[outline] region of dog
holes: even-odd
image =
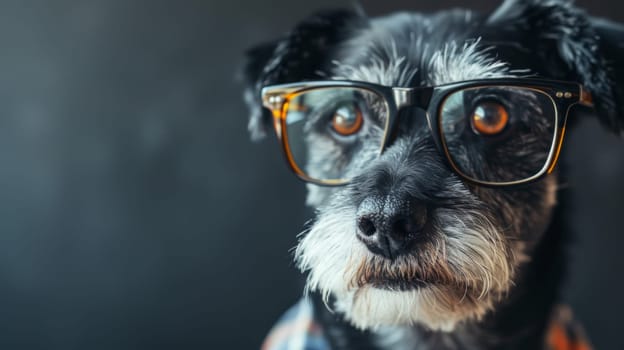
[[[557,305],[565,267],[565,249],[570,233],[566,227],[565,192],[557,191],[565,179],[565,167],[557,162],[566,130],[574,129],[580,116],[595,115],[608,130],[620,135],[624,129],[624,67],[624,26],[588,15],[568,0],[506,0],[493,13],[481,14],[460,8],[429,14],[403,12],[370,19],[359,10],[322,11],[304,20],[285,36],[249,50],[244,68],[245,100],[251,111],[249,130],[253,139],[260,139],[274,127],[293,172],[307,182],[307,204],[316,210],[316,217],[302,235],[294,253],[298,268],[306,274],[306,296],[283,317],[262,347],[270,349],[590,349],[568,312]]]

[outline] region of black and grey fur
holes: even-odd
[[[521,187],[498,189],[468,185],[449,169],[433,142],[425,124],[401,125],[395,142],[380,156],[373,131],[370,145],[362,145],[345,164],[354,179],[348,186],[331,188],[309,185],[307,202],[318,214],[310,229],[303,234],[295,253],[299,268],[307,274],[307,288],[315,302],[316,312],[334,349],[542,349],[545,330],[558,295],[565,263],[564,247],[569,233],[564,226],[565,201],[557,186],[565,176],[563,168],[537,182]],[[252,111],[249,128],[253,138],[263,137],[271,124],[270,115],[261,108],[260,89],[267,85],[311,80],[348,79],[402,87],[429,86],[474,79],[502,77],[538,77],[581,82],[594,96],[595,114],[609,130],[619,134],[624,130],[624,65],[617,63],[624,59],[624,26],[591,17],[567,0],[507,0],[493,14],[485,15],[458,9],[431,14],[401,13],[372,19],[355,12],[341,10],[320,13],[303,21],[285,37],[249,51],[245,74],[247,79],[246,100]],[[359,218],[368,215],[389,215],[402,210],[422,220],[422,234],[399,255],[390,257],[371,248],[360,236]],[[571,115],[569,126],[579,114]]]

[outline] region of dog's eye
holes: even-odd
[[[479,104],[475,107],[471,115],[470,120],[473,129],[476,133],[486,135],[494,135],[503,131],[508,124],[509,118],[508,113],[504,106],[499,103],[492,101],[487,101]]]
[[[349,136],[355,134],[361,129],[363,122],[363,118],[361,110],[354,104],[347,104],[339,107],[335,110],[331,120],[331,127],[333,131],[342,136]]]

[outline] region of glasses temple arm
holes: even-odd
[[[580,86],[580,90],[579,101],[580,104],[589,107],[594,107],[593,98],[592,94],[583,86]]]

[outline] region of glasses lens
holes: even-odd
[[[529,88],[505,86],[489,86],[485,87],[469,88],[450,94],[442,103],[440,115],[440,127],[443,140],[451,161],[462,174],[473,180],[496,183],[514,182],[528,179],[542,172],[547,165],[554,141],[557,121],[557,112],[553,100],[545,93]]]
[[[351,154],[363,146],[363,141],[381,144],[387,114],[387,106],[382,97],[376,93],[362,88],[342,87],[333,87],[329,88],[317,88],[296,93],[288,98],[285,106],[285,120],[284,137],[290,162],[297,172],[315,180],[338,183],[349,180],[348,168],[353,158]]]

